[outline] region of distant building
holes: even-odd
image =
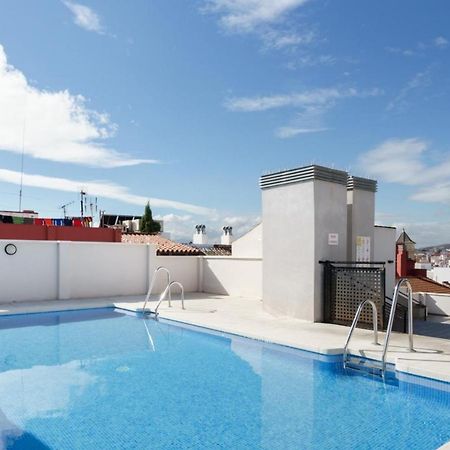
[[[140,223],[143,216],[137,215],[106,214],[102,213],[100,217],[100,227],[105,228],[118,228],[125,232],[135,233],[140,231]],[[160,220],[153,219],[161,225],[160,233],[164,233],[164,222]]]
[[[201,250],[191,245],[178,243],[159,235],[155,235],[136,233],[126,233],[122,235],[122,243],[148,244],[152,244],[156,246],[156,253],[160,256],[200,256],[205,254]]]
[[[410,259],[414,259],[415,253],[416,252],[415,245],[416,244],[409,236],[403,228],[402,232],[396,242],[397,246],[402,245],[407,254]]]
[[[33,219],[38,218],[38,212],[31,210],[16,211],[0,210],[0,217],[24,218],[29,219]]]

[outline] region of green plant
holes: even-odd
[[[145,205],[144,213],[141,219],[140,227],[140,231],[143,233],[157,233],[161,231],[161,224],[153,219],[152,214],[152,213],[149,202],[148,202],[146,206]]]

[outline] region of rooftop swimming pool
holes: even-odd
[[[368,377],[345,373],[340,358],[323,356],[235,336],[212,332],[167,321],[148,319],[116,309],[74,311],[0,317],[0,408],[1,448],[19,449],[260,449],[435,449],[450,440],[450,385],[408,376],[402,377],[398,383],[386,384]]]

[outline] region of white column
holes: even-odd
[[[319,260],[344,260],[346,255],[347,211],[346,192],[347,176],[345,172],[314,165],[262,176],[260,183],[262,191],[263,239],[263,302],[265,309],[275,314],[290,316],[309,321],[321,321],[323,316],[322,285],[323,267],[319,264]]]
[[[374,261],[374,233],[375,211],[375,194],[377,186],[377,181],[358,177],[349,176],[347,184],[347,201],[348,219],[347,223],[348,229],[347,256],[347,260],[352,261]]]

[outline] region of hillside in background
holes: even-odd
[[[446,243],[446,244],[435,245],[433,246],[423,247],[419,249],[417,249],[417,251],[424,252],[435,252],[444,251],[448,249],[450,249],[450,243]]]

